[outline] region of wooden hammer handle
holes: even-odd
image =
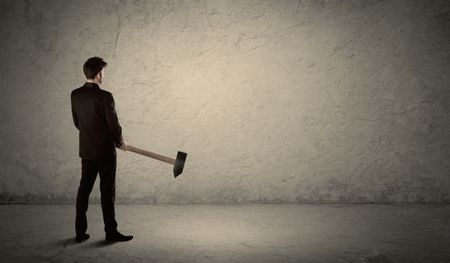
[[[174,165],[176,160],[165,156],[154,153],[131,145],[127,145],[127,150],[138,154],[142,155],[159,160],[170,164]]]

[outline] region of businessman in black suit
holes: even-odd
[[[130,241],[134,236],[125,236],[118,232],[115,217],[114,203],[115,199],[116,147],[125,151],[127,150],[127,145],[122,136],[122,129],[119,123],[115,109],[115,105],[113,97],[111,93],[100,88],[104,74],[104,69],[107,64],[102,58],[96,57],[92,57],[87,60],[83,66],[83,70],[87,80],[85,84],[81,87],[76,89],[71,92],[71,105],[73,120],[76,127],[79,131],[79,157],[81,157],[82,170],[80,183],[77,196],[75,228],[76,232],[76,242],[82,242],[90,237],[86,232],[87,228],[87,222],[86,213],[88,209],[88,203],[89,197],[98,173],[100,178],[101,203],[104,223],[105,237],[107,241]]]

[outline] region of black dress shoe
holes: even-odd
[[[113,242],[122,242],[129,241],[133,239],[133,236],[127,236],[123,235],[117,231],[116,232],[108,233],[106,233],[105,237],[106,241]]]
[[[85,240],[89,239],[90,236],[87,234],[85,233],[81,235],[77,235],[75,239],[76,242],[79,243]]]

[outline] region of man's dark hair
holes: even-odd
[[[94,79],[95,77],[107,64],[102,58],[98,57],[91,57],[84,63],[83,68],[84,73],[87,79]]]

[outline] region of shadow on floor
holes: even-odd
[[[68,238],[57,241],[54,243],[52,243],[56,245],[56,246],[65,248],[70,245],[74,245],[78,243],[75,242],[75,237],[71,237],[69,238]]]
[[[115,242],[110,242],[103,239],[104,240],[97,240],[97,241],[89,239],[84,241],[80,243],[75,242],[75,237],[69,237],[71,238],[62,239],[51,244],[53,245],[65,249],[69,246],[76,245],[83,245],[86,247],[96,248],[109,246],[115,244]]]
[[[104,240],[99,240],[97,241],[92,242],[88,244],[87,243],[87,247],[95,248],[109,246],[115,244],[115,242],[111,242]]]

